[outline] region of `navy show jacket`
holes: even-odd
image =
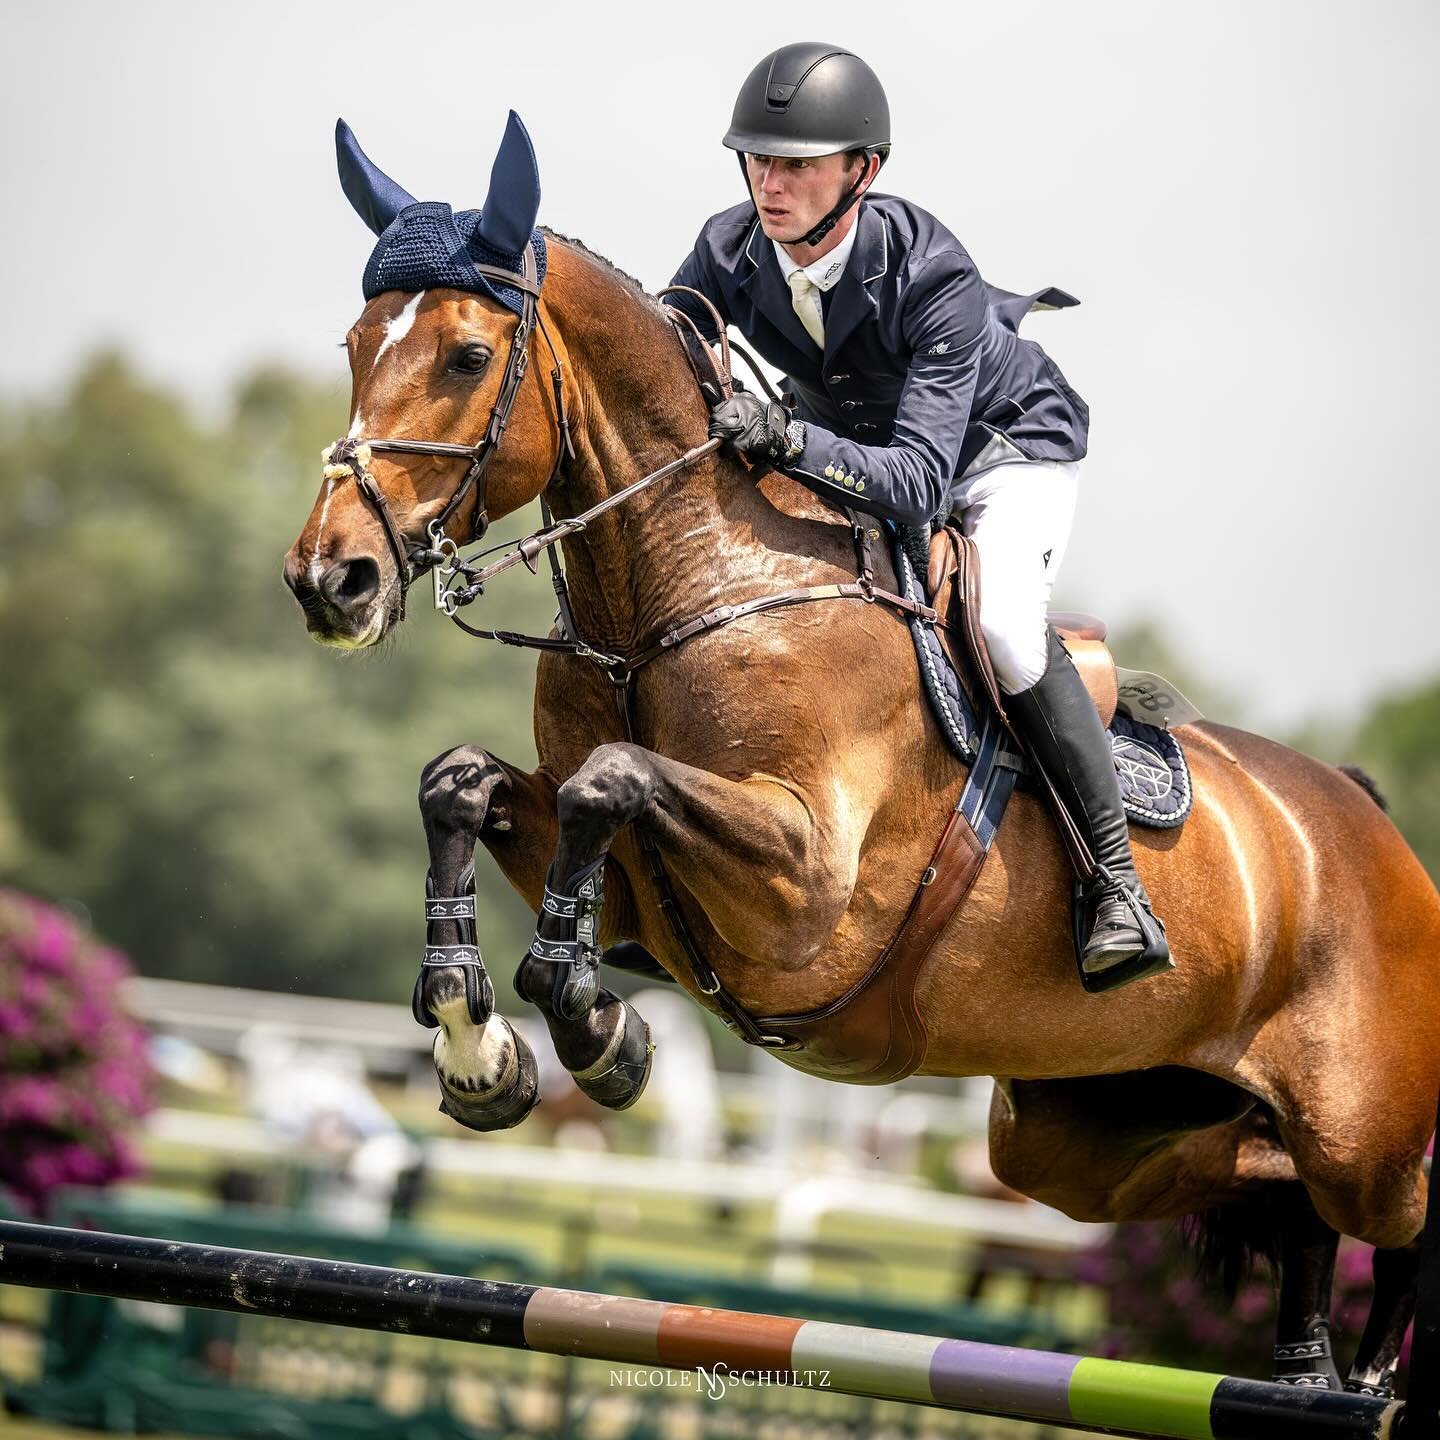
[[[960,242],[932,215],[898,196],[867,194],[860,205],[855,242],[842,278],[825,294],[824,354],[796,317],[781,267],[748,202],[710,218],[672,283],[700,290],[770,364],[784,372],[807,430],[805,450],[786,471],[829,498],[904,523],[918,526],[947,511],[956,479],[998,430],[1029,459],[1077,460],[1086,454],[1089,410],[1039,345],[1018,335],[1019,321],[1032,308],[1065,308],[1079,302],[1053,287],[1022,297],[986,284]],[[713,324],[698,302],[679,294],[666,302],[684,308],[713,340]]]

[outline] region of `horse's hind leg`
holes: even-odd
[[[483,842],[514,887],[532,904],[537,904],[546,857],[553,847],[556,828],[553,785],[540,775],[525,774],[476,747],[462,745],[436,758],[421,772],[420,803],[429,853],[426,959],[416,984],[412,1007],[419,1023],[438,1026],[433,1058],[443,1097],[441,1109],[469,1128],[486,1131],[513,1127],[527,1115],[538,1099],[538,1077],[534,1054],[504,1018],[493,1012],[493,994],[475,936],[473,864],[477,839]]]
[[[1267,1111],[1255,1107],[1254,1097],[1209,1075],[1173,1066],[1139,1073],[1056,1081],[1011,1081],[997,1087],[990,1125],[992,1163],[999,1179],[1080,1219],[1125,1221],[1197,1216],[1202,1267],[1223,1289],[1232,1290],[1257,1252],[1277,1264],[1281,1289],[1274,1379],[1337,1389],[1341,1382],[1330,1357],[1328,1333],[1330,1295],[1338,1236],[1317,1213],[1279,1141]]]
[[[1434,1075],[1423,1043],[1392,1044],[1380,1065],[1376,1048],[1401,1022],[1381,1015],[1369,1027],[1357,1005],[1324,1014],[1288,1055],[1294,1068],[1272,1084],[1274,1125],[1322,1226],[1377,1246],[1377,1295],[1351,1378],[1360,1385],[1380,1381],[1393,1362],[1413,1299],[1414,1245],[1423,1224],[1426,1190],[1422,1156],[1434,1127]],[[1280,1340],[1300,1345],[1306,1336],[1282,1328]],[[1342,1046],[1358,1032],[1371,1043]],[[1336,1043],[1326,1044],[1325,1022],[1334,1030]]]
[[[1293,1181],[1276,1186],[1263,1202],[1274,1217],[1279,1239],[1279,1295],[1273,1380],[1284,1384],[1338,1390],[1342,1387],[1331,1349],[1330,1317],[1334,1272],[1340,1235],[1321,1218],[1303,1185]]]
[[[1394,1373],[1405,1333],[1415,1313],[1422,1242],[1418,1236],[1410,1245],[1392,1249],[1376,1249],[1373,1256],[1374,1296],[1360,1344],[1345,1383],[1346,1390],[1389,1398],[1394,1393]]]

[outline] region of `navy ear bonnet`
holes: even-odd
[[[523,310],[523,292],[480,274],[477,263],[523,272],[523,251],[527,244],[533,251],[538,279],[543,283],[546,270],[546,245],[535,225],[540,196],[538,169],[530,139],[518,116],[512,111],[492,170],[490,188],[482,210],[455,212],[444,202],[418,202],[366,158],[345,121],[336,121],[337,160],[342,187],[358,214],[380,236],[363,273],[363,291],[366,301],[387,290],[415,292],[431,288],[453,288],[490,297],[517,314]]]

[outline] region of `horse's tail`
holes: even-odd
[[[1278,1273],[1281,1241],[1288,1225],[1293,1224],[1293,1205],[1287,1203],[1294,1183],[1259,1184],[1232,1199],[1182,1217],[1182,1232],[1195,1253],[1197,1275],[1232,1301],[1258,1261],[1267,1264],[1273,1273]],[[1282,1150],[1272,1111],[1258,1103],[1240,1123],[1247,1130],[1247,1142]]]
[[[1281,1239],[1285,1218],[1281,1205],[1269,1187],[1263,1187],[1241,1201],[1213,1207],[1185,1216],[1182,1224],[1185,1237],[1194,1250],[1198,1275],[1232,1302],[1242,1281],[1248,1277],[1257,1261],[1266,1262],[1274,1272],[1278,1266]]]
[[[1340,771],[1362,788],[1382,811],[1388,812],[1389,807],[1387,799],[1374,779],[1360,767],[1352,764],[1345,764],[1338,767]]]

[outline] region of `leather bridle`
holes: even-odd
[[[568,446],[568,434],[559,382],[559,359],[538,311],[539,281],[533,247],[525,245],[522,272],[476,263],[476,271],[522,293],[521,313],[511,341],[500,386],[484,434],[475,445],[405,438],[378,438],[344,437],[324,452],[327,479],[353,474],[358,492],[380,521],[395,563],[400,589],[399,617],[404,618],[407,589],[415,576],[457,554],[457,546],[445,536],[446,527],[472,491],[476,491],[469,544],[481,539],[489,527],[485,474],[504,434],[529,365],[529,340],[538,327],[555,358],[556,391],[562,435]],[[370,452],[425,455],[468,460],[467,470],[443,510],[427,524],[428,547],[407,542],[385,495],[368,471]]]

